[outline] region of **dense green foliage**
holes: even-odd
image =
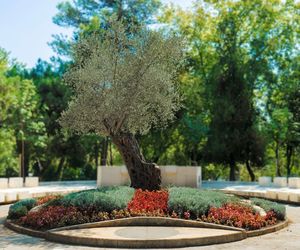
[[[200,190],[192,188],[180,187],[173,187],[169,189],[169,194],[168,209],[171,211],[175,211],[178,215],[182,215],[185,211],[189,211],[192,217],[196,218],[200,217],[208,212],[211,207],[215,207],[218,208],[225,204],[229,202],[233,202],[239,200],[237,197],[229,196],[223,193],[214,191],[204,190]]]
[[[279,204],[278,203],[267,200],[257,198],[256,198],[249,199],[253,202],[252,203],[262,208],[267,212],[271,211],[275,212],[278,219],[282,220],[285,218],[286,214],[286,209],[285,205]]]
[[[32,199],[26,199],[19,201],[15,203],[9,207],[8,218],[11,219],[17,219],[21,217],[26,215],[30,209],[31,209],[38,204],[37,203],[36,199]]]
[[[202,165],[204,179],[226,179],[257,180],[260,175],[281,176],[296,176],[300,174],[300,59],[299,55],[300,7],[299,2],[274,0],[266,1],[209,1],[197,2],[189,11],[171,6],[163,8],[159,0],[139,1],[76,0],[59,3],[58,12],[53,19],[54,23],[62,27],[72,27],[75,33],[71,40],[56,34],[51,44],[58,56],[49,62],[39,60],[34,68],[28,69],[15,61],[11,62],[7,53],[1,49],[0,54],[0,176],[18,176],[22,148],[25,175],[29,172],[41,176],[42,180],[54,180],[95,179],[96,165],[115,164],[122,164],[121,157],[112,144],[109,137],[92,134],[86,135],[69,134],[61,128],[58,120],[70,99],[72,92],[63,82],[62,77],[71,64],[71,45],[82,37],[87,37],[91,34],[102,34],[108,27],[108,18],[113,15],[123,19],[129,31],[132,24],[145,25],[156,23],[162,24],[164,34],[175,32],[186,40],[186,55],[184,67],[180,69],[175,79],[184,98],[182,108],[175,113],[175,121],[162,131],[151,129],[147,135],[136,134],[145,158],[160,165]],[[164,77],[161,72],[152,75],[160,79]],[[135,125],[142,121],[134,121],[130,123]],[[153,99],[150,92],[147,101]]]
[[[14,67],[18,66],[9,67],[8,58],[8,54],[0,48],[0,87],[1,91],[0,128],[0,175],[12,176],[17,175],[19,171],[17,161],[18,156],[23,152],[24,157],[22,160],[25,166],[25,175],[29,174],[26,167],[31,160],[39,157],[42,148],[45,147],[45,126],[38,106],[39,102],[39,97],[37,94],[36,87],[31,79],[23,79],[22,75],[19,75],[13,72]]]
[[[295,66],[299,52],[297,46],[299,26],[299,5],[294,1],[275,1],[204,1],[206,4],[197,3],[192,10],[186,11],[174,8],[168,8],[161,20],[169,24],[171,28],[182,34],[188,39],[189,49],[187,71],[182,74],[182,84],[189,103],[193,100],[192,104],[188,110],[203,110],[190,118],[207,127],[207,132],[199,138],[197,148],[198,162],[212,163],[230,167],[230,179],[235,179],[235,175],[243,169],[237,163],[245,165],[252,180],[256,179],[253,167],[259,167],[266,166],[262,172],[268,169],[268,174],[281,175],[283,165],[291,165],[291,158],[300,149],[294,144],[288,143],[288,128],[292,118],[285,97],[293,85],[292,92],[299,88],[299,82],[293,76],[298,70]],[[294,163],[298,164],[299,156],[294,158]],[[193,101],[197,95],[198,101]],[[286,156],[286,163],[282,160]],[[274,171],[275,165],[278,171]],[[192,92],[188,89],[197,91]]]
[[[62,114],[60,122],[63,126],[77,132],[82,133],[94,132],[99,134],[113,137],[123,133],[146,134],[152,126],[166,125],[174,118],[174,114],[180,107],[179,101],[180,97],[173,79],[182,56],[181,41],[177,36],[168,36],[142,27],[138,32],[136,26],[132,26],[129,32],[136,35],[127,37],[126,32],[128,32],[123,20],[117,21],[114,16],[108,23],[109,29],[103,31],[101,36],[93,35],[80,39],[72,51],[74,62],[64,76],[65,81],[72,89],[74,94],[66,110]]]
[[[118,210],[126,208],[128,203],[132,198],[134,193],[134,189],[126,186],[122,186],[118,187],[101,187],[101,188],[78,192],[69,194],[61,198],[56,199],[51,201],[46,204],[46,206],[54,206],[52,205],[61,206],[71,206],[78,207],[82,209],[92,209],[98,211],[106,212],[110,212],[116,209]]]

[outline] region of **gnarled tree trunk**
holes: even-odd
[[[255,180],[255,175],[252,169],[251,170],[251,165],[249,160],[246,160],[246,167],[248,172],[251,179],[251,182],[254,182]]]
[[[156,164],[152,163],[147,163],[144,158],[139,149],[138,143],[133,134],[124,134],[124,133],[112,137],[112,141],[118,149],[126,165],[131,181],[131,187],[136,188],[140,188],[144,190],[159,190],[161,186],[161,173],[159,168]]]
[[[229,163],[230,168],[229,179],[231,181],[236,181],[236,177],[235,173],[236,167],[236,163],[232,154],[230,156],[230,165]]]

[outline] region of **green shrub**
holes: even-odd
[[[46,202],[46,206],[73,206],[77,207],[81,209],[87,209],[92,208],[97,211],[110,212],[114,210],[125,209],[128,203],[132,198],[134,193],[134,189],[126,186],[115,187],[103,187],[96,189],[87,190],[69,194],[61,198],[53,200],[47,203]]]
[[[178,215],[182,216],[184,212],[189,211],[192,217],[196,218],[201,216],[207,214],[210,207],[214,207],[218,208],[226,203],[231,202],[235,202],[239,200],[237,197],[229,196],[221,192],[205,190],[201,190],[193,188],[179,187],[173,187],[169,189],[169,200],[168,205],[169,211],[175,211]]]
[[[11,219],[17,219],[23,216],[27,215],[28,211],[33,208],[33,207],[37,205],[37,201],[35,199],[31,198],[32,199],[26,199],[19,201],[14,204],[10,206],[8,214],[8,218]]]
[[[262,208],[267,212],[272,211],[274,211],[276,214],[277,219],[282,220],[284,220],[286,215],[286,207],[283,205],[278,203],[263,199],[256,198],[252,198],[249,200],[251,200],[253,204],[258,206]]]

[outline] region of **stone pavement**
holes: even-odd
[[[241,182],[219,181],[202,181],[202,188],[204,189],[221,190],[226,193],[231,194],[249,197],[253,197],[264,198],[279,201],[284,203],[288,203],[290,202],[294,204],[300,205],[300,188],[281,187],[277,187],[273,185],[267,186],[259,186],[257,182]]]
[[[289,188],[287,187],[282,188],[274,187],[263,187],[259,186],[257,182],[240,182],[218,181],[202,181],[202,188],[207,189],[217,189],[222,190],[228,193],[238,194],[248,194],[248,196],[254,196],[278,200],[287,201],[300,202],[300,189]],[[22,199],[32,197],[39,197],[54,193],[59,194],[64,194],[77,191],[89,189],[96,188],[96,181],[65,181],[61,182],[41,182],[38,187],[20,188],[9,188],[0,190],[0,197],[6,195],[14,193],[17,198],[6,199],[5,198],[6,202],[11,202],[17,199]],[[1,204],[1,198],[0,201]]]
[[[285,187],[265,186],[259,186],[257,182],[253,182],[223,181],[203,181],[202,184],[202,188],[205,189],[217,189],[226,191],[241,191],[250,192],[265,193],[268,191],[283,191],[298,194],[300,194],[300,189]]]
[[[34,198],[43,196],[51,194],[65,194],[69,193],[83,190],[96,188],[96,181],[63,181],[61,182],[42,182],[36,187],[9,188],[4,189],[0,189],[0,204],[2,204],[13,202],[17,200],[34,197]]]
[[[231,242],[240,240],[245,238],[247,236],[243,232],[232,230],[205,228],[196,227],[170,226],[122,226],[118,227],[104,227],[82,228],[49,232],[47,240],[52,240],[66,244],[72,244],[73,242],[79,245],[100,246],[131,248],[149,247],[162,248],[175,248],[185,246],[193,246],[209,244],[217,242]]]
[[[253,249],[258,250],[283,250],[281,249],[290,250],[300,250],[300,207],[287,205],[287,213],[290,220],[292,221],[288,227],[277,232],[253,238],[248,238],[244,240],[232,243],[200,247],[180,248],[178,249],[190,250],[194,250],[198,249],[203,250],[249,250]],[[0,249],[11,250],[24,250],[28,249],[32,250],[41,249],[49,249],[57,250],[70,249],[74,250],[93,249],[100,249],[91,247],[66,245],[49,242],[42,239],[19,234],[16,233],[4,227],[3,223],[8,211],[9,205],[0,206]]]

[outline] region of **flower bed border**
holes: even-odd
[[[197,221],[159,217],[130,217],[132,218],[127,218],[91,223],[82,224],[48,230],[49,231],[40,231],[34,230],[17,225],[10,220],[5,220],[5,226],[10,229],[19,233],[42,238],[52,241],[67,244],[75,244],[91,246],[106,247],[124,247],[137,248],[141,247],[146,248],[162,248],[182,247],[206,245],[225,243],[242,240],[248,237],[254,237],[278,231],[288,226],[288,219],[271,226],[256,230],[248,231],[239,228]],[[70,236],[63,236],[58,234],[59,231],[64,230],[69,230],[83,228],[110,227],[118,227],[120,226],[147,226],[192,227],[218,229],[236,231],[236,233],[230,235],[226,235],[207,237],[201,239],[197,238],[193,239],[185,240],[181,238],[169,240],[159,239],[154,241],[152,240],[123,240],[125,241],[106,239],[99,239],[99,241],[87,242],[85,238]]]

